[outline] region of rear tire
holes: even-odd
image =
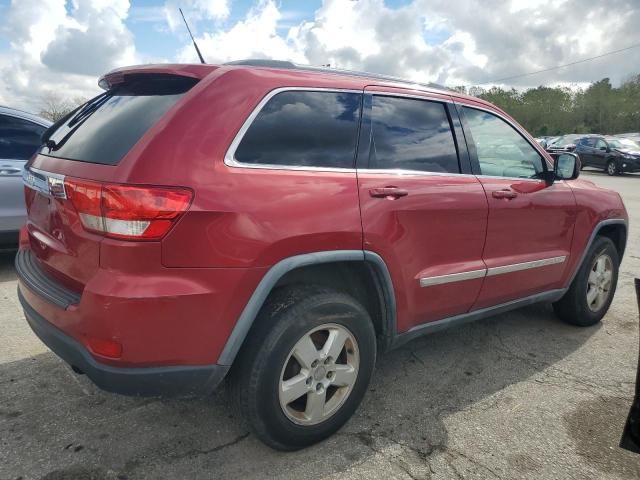
[[[613,242],[608,237],[598,236],[594,241],[569,289],[559,301],[553,304],[556,314],[565,322],[578,326],[592,326],[599,322],[607,312],[613,299],[616,289],[619,270],[619,255]]]
[[[298,286],[284,288],[272,294],[256,319],[230,374],[231,391],[243,415],[258,438],[271,447],[280,450],[296,450],[320,441],[337,431],[354,413],[365,394],[374,369],[376,354],[376,336],[369,314],[356,300],[346,294],[317,287]]]
[[[614,176],[618,174],[618,168],[615,161],[611,160],[607,163],[606,172],[609,176]]]

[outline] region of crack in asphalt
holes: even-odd
[[[530,366],[536,370],[540,370],[543,377],[554,377],[553,373],[557,373],[556,377],[587,387],[591,391],[594,389],[598,389],[621,398],[625,398],[626,393],[616,389],[616,386],[608,385],[604,385],[594,382],[589,381],[563,369],[551,363],[522,356],[512,351],[505,343],[497,328],[492,334],[499,344],[496,349],[510,358],[518,360]],[[535,380],[537,383],[554,385],[554,382],[549,382],[544,378]],[[547,370],[542,371],[543,368]]]
[[[209,449],[192,449],[182,453],[171,456],[173,460],[180,460],[185,458],[194,457],[215,453],[238,444],[250,436],[251,432],[247,432],[226,443],[213,447]]]
[[[454,462],[459,459],[463,459],[474,466],[487,472],[494,478],[501,480],[503,477],[497,472],[478,460],[458,450],[452,448],[444,444],[429,444],[428,449],[421,449],[401,441],[397,440],[386,434],[382,433],[375,433],[366,430],[358,432],[345,432],[339,433],[339,435],[355,437],[365,446],[375,453],[380,455],[397,467],[413,480],[423,480],[431,478],[431,476],[437,473],[431,462],[432,456],[439,453],[443,455],[443,459],[453,472],[459,479],[463,480],[465,476],[457,467]],[[376,440],[381,440],[400,447],[402,449],[410,452],[420,460],[423,466],[427,467],[430,472],[428,476],[418,476],[411,470],[411,461],[401,455],[385,451],[376,445]]]

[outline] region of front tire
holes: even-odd
[[[354,413],[365,394],[375,365],[376,351],[375,331],[367,311],[349,295],[321,288],[301,286],[284,288],[272,295],[261,311],[231,372],[231,386],[242,414],[256,435],[270,447],[281,450],[296,450],[320,441],[337,431]]]
[[[609,176],[614,176],[618,174],[618,168],[615,161],[611,160],[607,163],[606,172]]]
[[[565,322],[579,326],[592,326],[599,322],[607,312],[613,299],[616,289],[619,270],[619,255],[613,242],[608,237],[598,236],[591,246],[580,268],[569,289],[559,301],[553,304],[556,314]]]

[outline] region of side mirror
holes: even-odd
[[[601,146],[599,149],[599,150],[607,152],[608,150],[609,149],[605,146]]]
[[[578,178],[581,168],[581,162],[579,156],[574,153],[563,153],[552,155],[554,159],[554,168],[555,178],[565,180],[572,180]]]

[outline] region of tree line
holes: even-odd
[[[591,133],[610,134],[640,132],[640,74],[636,74],[626,80],[618,87],[613,87],[608,77],[591,84],[587,89],[572,89],[565,87],[546,87],[542,86],[522,91],[497,87],[486,89],[479,87],[456,87],[455,90],[481,98],[497,105],[512,116],[535,136],[556,135],[574,133]]]

